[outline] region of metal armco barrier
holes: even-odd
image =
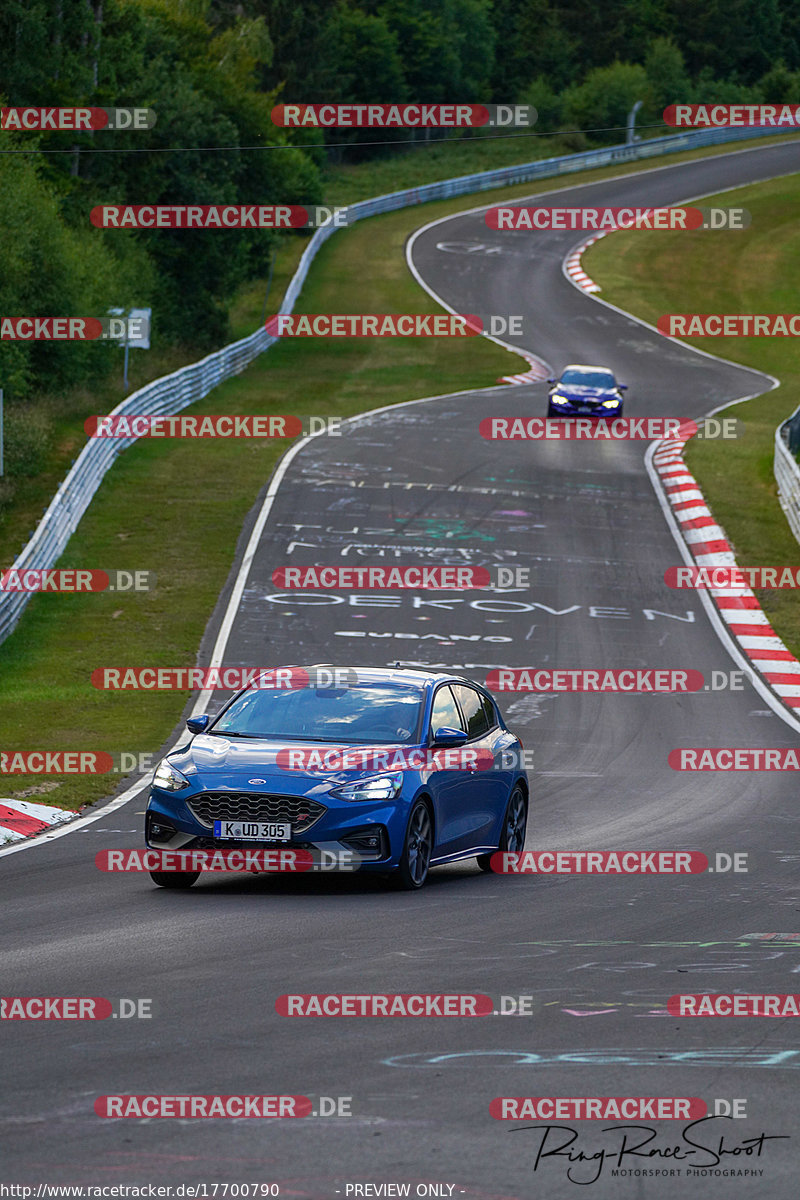
[[[773,129],[725,128],[684,132],[626,145],[620,145],[481,172],[364,200],[348,207],[348,223],[408,206],[580,171],[738,140],[774,135]],[[57,492],[31,538],[13,564],[17,570],[50,567],[56,563],[117,455],[137,438],[89,439]],[[255,333],[134,392],[112,410],[114,415],[173,415],[206,396],[219,383],[243,371],[255,357],[267,350],[277,339],[260,327]],[[280,311],[291,314],[317,251],[337,227],[333,225],[317,229],[303,254]],[[0,643],[13,631],[32,593],[0,593]]]
[[[800,468],[795,458],[795,452],[800,446],[800,408],[776,429],[773,469],[778,491],[779,501],[795,538],[800,542]]]

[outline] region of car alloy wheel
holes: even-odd
[[[496,852],[503,853],[519,853],[524,849],[527,824],[527,803],[522,789],[517,785],[510,797],[504,818],[500,841]],[[491,872],[491,863],[492,853],[477,855],[478,866],[485,872]]]
[[[527,809],[524,796],[520,787],[515,789],[510,799],[505,819],[503,835],[500,848],[502,852],[518,853],[522,851],[525,843],[527,820]]]
[[[410,816],[398,873],[401,886],[409,890],[421,888],[426,881],[433,847],[433,834],[431,818],[427,805],[421,799],[415,805]]]

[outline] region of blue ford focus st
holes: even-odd
[[[331,686],[332,668],[284,668],[296,682],[287,688],[254,684],[235,695],[216,717],[200,716],[187,722],[192,739],[165,757],[156,770],[146,812],[146,843],[155,850],[290,848],[350,855],[361,870],[391,873],[405,889],[422,887],[430,867],[475,856],[485,871],[494,852],[524,849],[529,793],[520,740],[509,732],[491,694],[463,677],[401,669],[335,668],[335,684],[346,674],[345,686]],[[199,871],[152,871],[152,879],[163,887],[189,887],[198,878]],[[307,682],[296,683],[299,671]]]

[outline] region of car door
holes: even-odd
[[[436,847],[434,857],[439,858],[456,851],[463,814],[464,771],[457,769],[444,769],[432,772],[428,782],[434,804],[436,829]],[[432,749],[434,735],[440,728],[451,728],[466,731],[464,721],[450,684],[441,684],[436,690],[432,704],[429,737],[429,749]]]
[[[466,748],[478,751],[479,761],[491,756],[493,763],[491,768],[465,773],[461,795],[461,811],[457,825],[457,837],[460,848],[465,849],[495,841],[499,823],[505,811],[511,784],[511,777],[503,758],[503,750],[513,742],[513,736],[500,728],[492,701],[474,687],[464,684],[453,684],[453,691],[460,708],[468,737]]]

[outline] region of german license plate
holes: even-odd
[[[259,822],[216,820],[214,824],[214,837],[221,840],[289,841],[291,837],[291,827],[290,823],[270,822]]]

